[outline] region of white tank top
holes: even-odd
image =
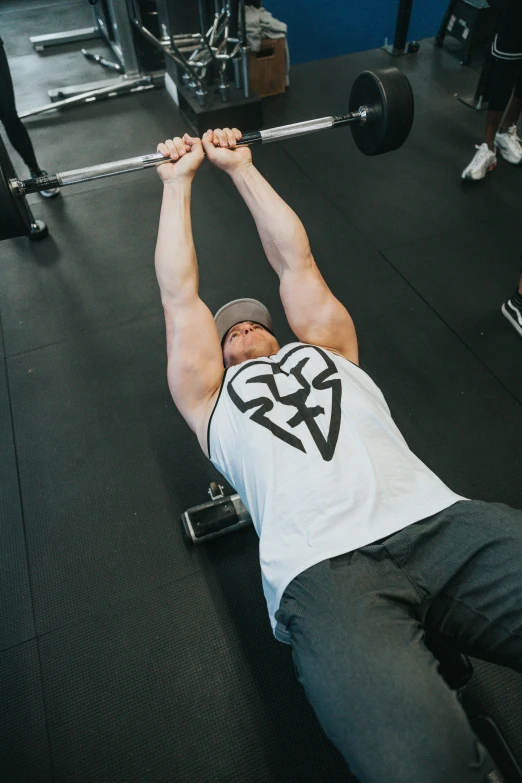
[[[279,641],[290,643],[287,632],[274,618],[284,591],[297,575],[321,561],[363,547],[465,499],[454,493],[412,453],[394,422],[381,391],[361,368],[329,350],[301,343],[291,343],[273,356],[250,360],[225,371],[221,390],[209,423],[208,446],[211,461],[237,491],[251,515],[258,536],[263,587],[273,633]]]

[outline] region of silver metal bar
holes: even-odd
[[[247,99],[250,95],[249,72],[249,60],[248,56],[250,47],[246,46],[241,46],[241,58],[243,81],[244,95]]]
[[[239,60],[236,56],[231,63],[233,63],[234,77],[235,86],[238,91],[241,87],[241,83],[240,64]]]
[[[15,195],[22,197],[34,192],[38,192],[53,187],[60,187],[138,170],[170,162],[170,158],[166,158],[159,152],[149,154],[103,164],[71,170],[24,181],[13,179],[9,180],[10,188]]]
[[[103,37],[98,27],[88,27],[69,31],[33,36],[29,39],[36,51],[41,51],[47,47],[66,44],[73,42],[95,39]]]
[[[151,77],[143,75],[132,79],[127,79],[117,84],[112,83],[108,86],[99,88],[92,90],[30,110],[20,113],[18,117],[23,118],[52,111],[59,108],[85,102],[86,100],[107,94],[116,93],[120,91],[130,92],[142,89],[150,89],[154,87]]]
[[[62,172],[56,175],[60,185],[63,186],[100,178],[111,176],[157,165],[170,161],[160,153],[150,154],[99,165]]]
[[[241,42],[241,59],[243,83],[244,95],[246,99],[250,96],[249,71],[249,55],[250,47],[248,41],[246,23],[245,0],[240,0],[238,7],[239,22],[238,29],[238,36]]]
[[[216,13],[214,21],[209,38],[209,46],[212,47],[215,45],[215,41],[221,37],[225,28],[226,21],[225,10],[222,6]]]
[[[143,36],[159,49],[160,49],[181,68],[184,72],[188,72],[201,90],[205,94],[204,86],[199,76],[189,62],[179,50],[170,32],[169,37],[170,46],[165,46],[163,42],[157,38],[146,28],[142,25],[135,23],[137,27]]]
[[[131,23],[128,12],[127,3],[119,1],[108,4],[110,8],[105,21],[112,27],[112,35],[107,31],[109,45],[120,61],[125,73],[128,78],[139,77],[142,73],[134,42]],[[100,28],[105,18],[102,4],[93,6],[94,13]]]
[[[108,69],[115,70],[119,72],[123,72],[123,68],[121,64],[108,60],[100,55],[94,54],[88,51],[84,47],[80,51],[87,60],[91,62],[95,62]]]
[[[156,0],[156,5],[164,28],[170,41],[170,49],[164,49],[167,55],[171,54],[170,50],[172,50],[173,57],[181,66],[184,71],[188,71],[202,93],[206,93],[205,86],[202,82],[198,73],[191,66],[188,60],[178,48],[173,32],[171,23],[169,7],[167,0]],[[148,30],[149,38],[155,38]]]
[[[198,0],[198,10],[200,25],[200,30],[203,37],[207,28],[207,24],[205,4],[204,4],[203,0]]]
[[[88,92],[108,87],[112,85],[114,87],[126,80],[123,75],[113,75],[115,76],[106,77],[80,84],[75,84],[48,89],[48,96],[53,103]]]
[[[261,143],[269,143],[305,135],[330,128],[357,122],[364,124],[367,118],[367,108],[363,106],[357,111],[345,115],[325,117],[259,131],[260,139]],[[246,138],[248,139],[249,134],[245,134]]]
[[[282,126],[260,131],[263,144],[300,136],[330,128],[334,125],[334,117],[330,116]]]

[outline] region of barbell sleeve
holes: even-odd
[[[73,170],[22,181],[16,179],[10,180],[11,189],[16,196],[23,196],[40,191],[116,175],[166,163],[171,160],[159,152]],[[286,125],[264,130],[257,130],[245,133],[237,144],[239,146],[250,146],[279,141],[305,135],[354,122],[364,123],[366,119],[366,108],[362,107],[357,111],[344,115],[332,116]]]

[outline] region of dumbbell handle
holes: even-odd
[[[153,153],[136,157],[64,172],[28,180],[11,179],[9,183],[13,193],[18,196],[24,196],[35,192],[115,175],[170,162],[170,159],[159,153]],[[250,146],[283,140],[324,130],[334,127],[339,127],[354,122],[365,123],[369,112],[363,105],[357,112],[353,112],[343,115],[331,116],[277,127],[265,130],[257,130],[245,133],[237,144],[239,146]]]

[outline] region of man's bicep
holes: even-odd
[[[354,323],[346,308],[331,292],[314,262],[302,270],[290,270],[282,275],[280,288],[281,298],[290,327],[300,342],[308,343],[336,351],[354,363],[358,363],[358,345]]]
[[[194,301],[171,307],[165,306],[167,337],[168,369],[168,382],[175,404],[186,419],[197,417],[198,411],[204,408],[221,383],[224,369],[221,347],[214,319],[209,308],[196,296]]]

